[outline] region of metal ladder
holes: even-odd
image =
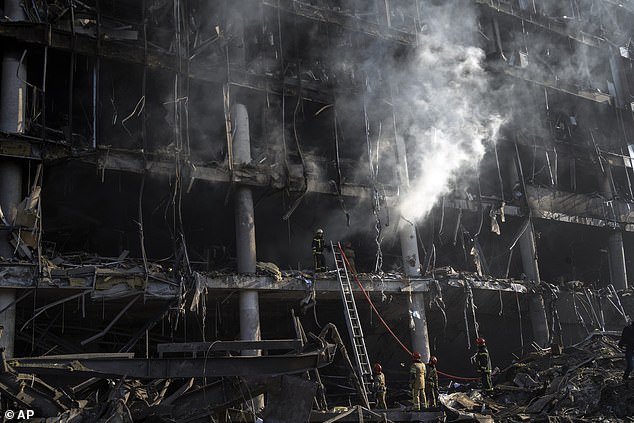
[[[365,344],[363,332],[360,321],[354,296],[341,246],[339,242],[335,244],[331,241],[331,249],[333,253],[337,274],[340,285],[340,290],[345,309],[346,321],[354,352],[354,357],[358,375],[363,389],[362,395],[367,399],[368,393],[372,388],[372,379],[373,381],[372,369]]]

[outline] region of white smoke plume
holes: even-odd
[[[397,71],[400,90],[394,101],[400,104],[400,115],[406,127],[398,129],[404,136],[408,145],[407,155],[410,183],[401,201],[400,211],[406,219],[418,221],[426,216],[440,197],[451,190],[453,181],[458,177],[475,173],[485,152],[487,143],[494,142],[503,121],[502,117],[493,112],[491,90],[486,72],[483,68],[484,52],[477,45],[477,20],[474,12],[463,2],[449,2],[425,9],[430,23],[420,38],[417,51],[407,67]]]

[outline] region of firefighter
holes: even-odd
[[[386,398],[386,393],[387,389],[386,385],[385,376],[382,371],[382,367],[380,363],[375,363],[373,370],[374,370],[373,385],[373,391],[376,397],[377,403],[377,409],[387,409]]]
[[[316,229],[314,237],[312,241],[312,253],[314,260],[314,268],[315,272],[322,272],[326,271],[325,262],[323,252],[325,245],[323,236],[324,232],[323,229]]]
[[[357,273],[355,262],[355,253],[352,247],[352,243],[350,241],[346,241],[344,244],[343,248],[343,252],[348,262],[349,268],[355,276]]]
[[[493,387],[491,379],[491,363],[489,354],[488,350],[486,346],[486,342],[484,338],[480,337],[476,339],[476,343],[478,347],[478,351],[476,354],[476,361],[477,371],[481,374],[482,388],[486,393],[493,393]]]
[[[427,382],[426,384],[429,401],[428,403],[429,407],[433,408],[437,408],[439,406],[438,401],[439,390],[438,389],[438,374],[436,368],[437,361],[437,357],[431,355],[427,368]]]
[[[421,356],[419,352],[413,352],[412,355],[413,362],[410,368],[409,386],[412,394],[412,402],[414,410],[421,410],[421,406],[426,408],[427,404],[425,392],[425,381],[426,371],[425,364],[421,361]]]
[[[618,346],[625,349],[626,368],[623,376],[623,380],[627,381],[632,370],[634,370],[634,320],[629,319],[629,325],[625,326],[622,333]]]

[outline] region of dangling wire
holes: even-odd
[[[438,280],[435,279],[431,281],[430,288],[430,296],[429,305],[435,305],[441,313],[443,318],[443,332],[445,331],[447,323],[446,308],[442,295],[442,290],[440,284]]]
[[[471,310],[472,317],[474,326],[475,337],[478,338],[480,337],[479,328],[479,324],[476,317],[476,312],[477,306],[475,305],[473,292],[470,280],[467,280],[465,288],[467,292],[467,298],[468,304]]]
[[[499,299],[500,307],[498,314],[499,317],[503,316],[503,306],[502,291],[500,288],[498,291],[499,295]]]
[[[467,342],[467,349],[470,350],[471,348],[471,342],[470,344],[471,337],[469,327],[467,311],[468,305],[468,301],[465,301],[465,303],[463,311],[465,327]]]
[[[523,331],[522,316],[519,295],[517,291],[515,291],[516,305],[517,305],[519,321],[519,327],[521,351],[521,354],[523,357],[524,353],[524,344]]]
[[[579,324],[580,322],[588,334],[590,332],[583,318],[578,309],[576,299],[576,294],[574,291],[572,297],[573,301],[573,308]]]

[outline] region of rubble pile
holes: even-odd
[[[561,423],[566,422],[634,422],[634,381],[626,382],[622,379],[625,361],[616,339],[603,332],[592,333],[584,342],[565,348],[560,355],[552,355],[550,349],[534,352],[498,373],[496,380],[495,393],[487,397],[479,390],[473,389],[468,392],[457,392],[441,396],[441,400],[447,413],[448,421],[502,422],[506,423],[533,422]]]
[[[616,340],[608,336],[599,333],[592,335],[579,344],[566,348],[561,355],[552,355],[549,351],[535,352],[501,372],[497,379],[497,391],[491,409],[505,407],[493,415],[495,420],[504,422],[537,421],[555,422],[562,421],[605,422],[621,421],[630,416],[634,416],[634,382],[625,383],[622,379],[624,364],[623,354],[617,344]]]

